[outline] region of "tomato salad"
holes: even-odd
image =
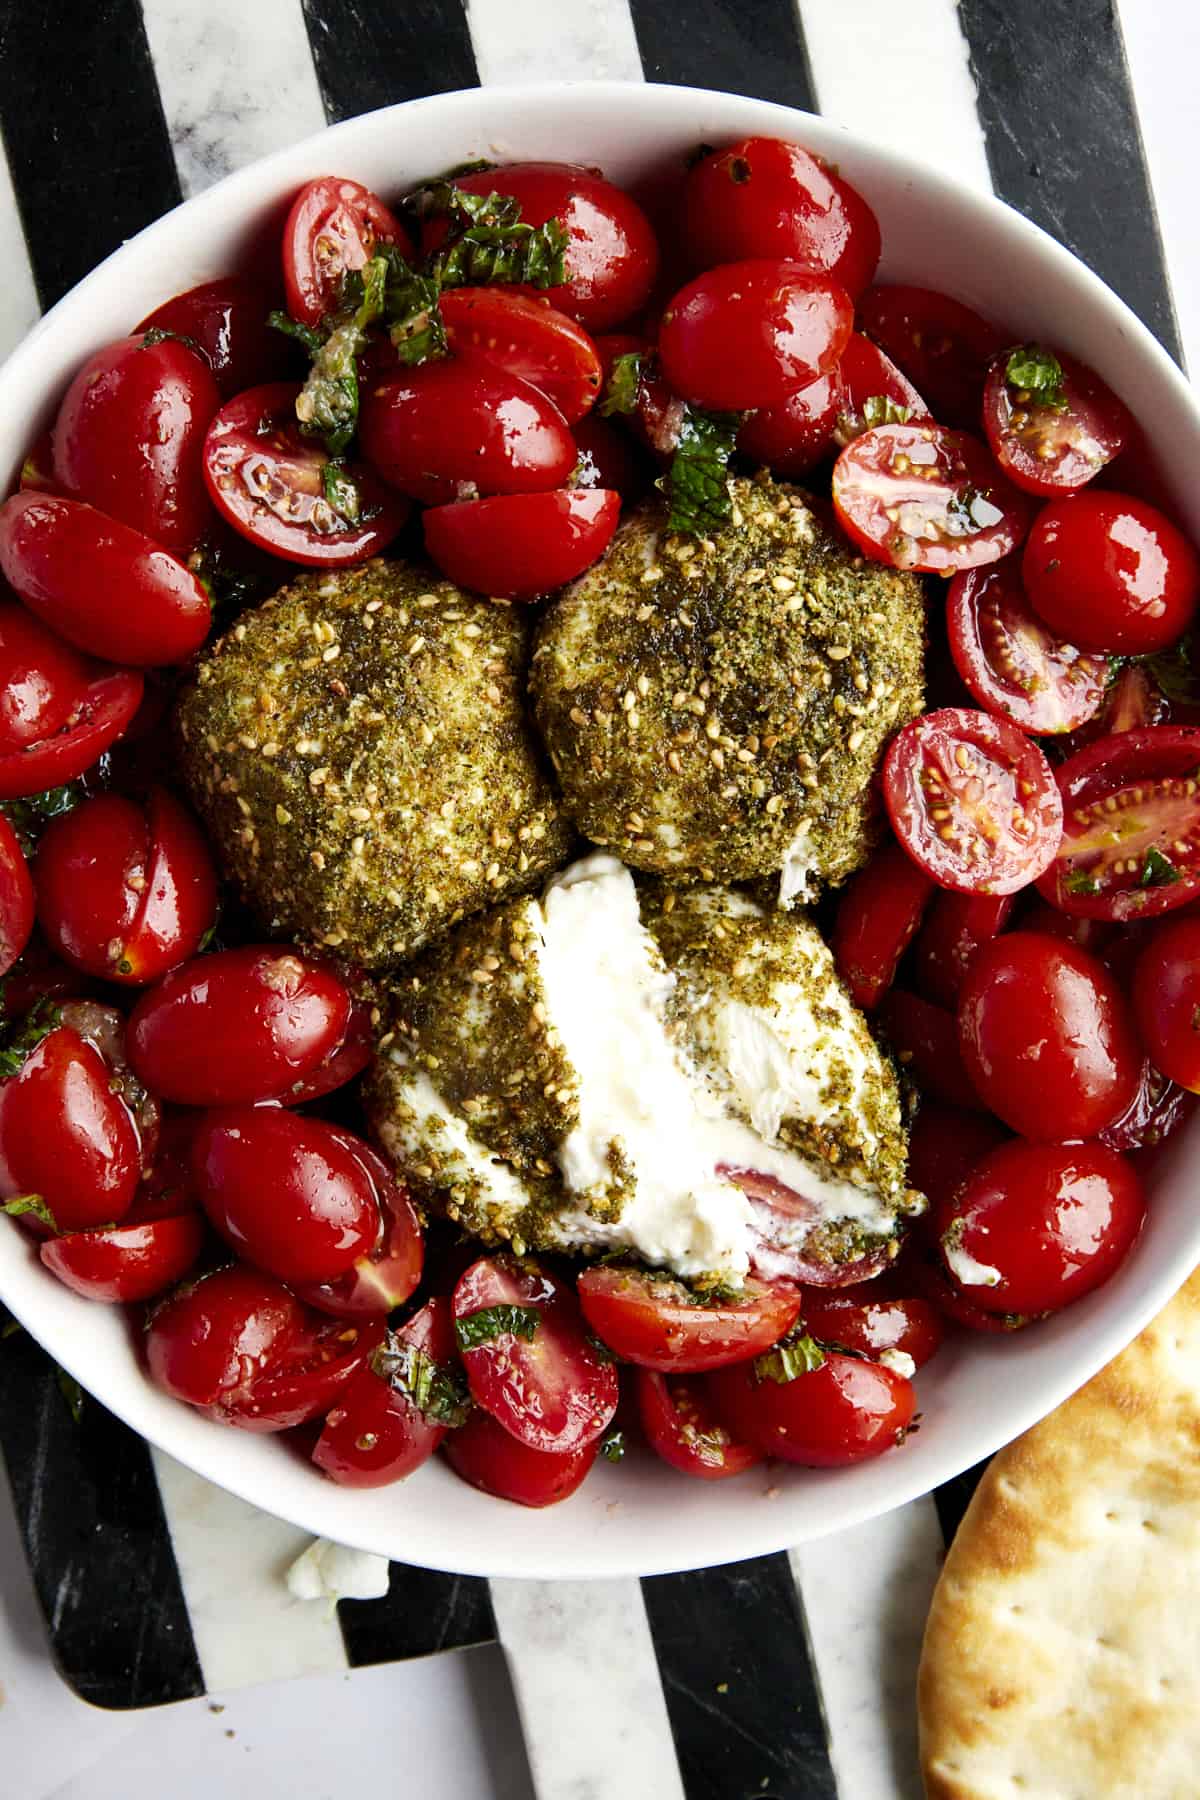
[[[289,1432],[330,1480],[365,1487],[403,1480],[438,1451],[465,1482],[530,1507],[560,1501],[633,1438],[694,1479],[733,1477],[770,1457],[822,1468],[881,1454],[917,1427],[914,1373],[952,1332],[1021,1330],[1097,1288],[1131,1250],[1146,1216],[1140,1168],[1200,1093],[1200,682],[1193,636],[1200,563],[1179,527],[1122,482],[1133,422],[1123,402],[1065,347],[1026,341],[955,296],[875,282],[881,233],[867,200],[801,147],[757,137],[693,158],[668,229],[595,170],[551,163],[471,167],[390,203],[347,178],[316,179],[296,196],[283,229],[282,270],[225,276],[170,299],[81,366],[0,519],[0,950],[6,1023],[0,1058],[0,1185],[46,1269],[84,1297],[131,1307],[150,1379],[209,1418],[253,1432]],[[749,466],[807,479],[863,558],[927,576],[932,708],[893,736],[882,765],[883,841],[824,915],[842,980],[896,1055],[918,1101],[908,1174],[930,1203],[891,1267],[843,1287],[750,1278],[734,1289],[688,1283],[663,1270],[481,1250],[426,1219],[362,1128],[353,1089],[374,1048],[370,994],[334,955],[262,940],[227,900],[213,850],[173,787],[170,697],[201,646],[301,565],[335,571],[414,539],[461,586],[532,604],[601,558],[626,504],[658,481],[675,531],[702,535],[729,513],[728,473]]]

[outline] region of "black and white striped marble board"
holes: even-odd
[[[822,112],[999,194],[1068,244],[1121,294],[1177,356],[1179,340],[1113,0],[763,0],[251,0],[0,0],[0,355],[54,301],[124,238],[229,170],[337,119],[431,92],[506,80],[605,77],[723,88]],[[0,1344],[0,1442],[55,1655],[69,1685],[100,1707],[146,1707],[257,1680],[419,1656],[499,1638],[509,1653],[540,1800],[579,1793],[614,1800],[886,1800],[915,1793],[911,1688],[920,1630],[939,1559],[974,1485],[970,1474],[884,1520],[794,1552],[692,1574],[599,1584],[487,1582],[394,1565],[386,1600],[342,1603],[336,1619],[288,1600],[279,1574],[304,1537],[217,1491],[159,1455],[90,1399],[75,1423],[48,1359],[20,1332]]]

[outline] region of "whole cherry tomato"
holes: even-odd
[[[1162,512],[1133,496],[1092,489],[1051,503],[1037,517],[1023,555],[1022,570],[1026,591],[1034,611],[1051,629],[1084,649],[1136,656],[1165,649],[1186,631],[1195,615],[1200,592],[1200,559],[1190,543]]]
[[[34,913],[34,889],[20,841],[8,818],[0,813],[0,976],[6,975],[26,947],[33,929]]]
[[[423,518],[425,545],[433,561],[456,584],[488,594],[526,600],[575,580],[603,554],[616,531],[620,514],[620,495],[608,489],[562,488],[546,493],[504,495],[429,508]]]
[[[737,449],[743,456],[782,475],[795,476],[807,474],[832,446],[835,424],[845,404],[839,369],[797,390],[776,406],[763,408],[751,413],[738,432]]]
[[[1077,750],[1103,737],[1172,722],[1172,707],[1147,664],[1137,661],[1130,661],[1116,666],[1100,708],[1093,718],[1073,733],[1069,741],[1072,750]],[[1175,722],[1186,725],[1190,720],[1185,716]]]
[[[1008,1132],[987,1113],[924,1099],[910,1132],[907,1172],[909,1184],[927,1197],[933,1209],[949,1198],[976,1163],[1007,1139]],[[929,1214],[917,1220],[916,1229],[923,1232]]]
[[[1073,944],[1021,930],[1000,937],[978,950],[965,977],[959,996],[959,1033],[961,1052],[972,1082],[996,1116],[1025,1137],[1045,1140],[1089,1138],[1118,1118],[1136,1095],[1142,1058],[1127,1002],[1103,964]]]
[[[369,1178],[378,1210],[378,1226],[374,1243],[345,1271],[329,1282],[294,1284],[300,1297],[319,1310],[340,1317],[388,1313],[404,1303],[416,1289],[422,1275],[424,1248],[420,1219],[406,1189],[398,1183],[384,1158],[363,1141],[355,1139],[354,1155]]]
[[[697,266],[704,267],[752,258],[783,257],[832,279],[855,297],[870,283],[879,260],[880,227],[869,205],[853,187],[815,155],[797,145],[775,138],[753,137],[701,157],[689,170],[683,196],[683,241]]]
[[[283,1096],[293,1083],[316,1070],[344,1035],[350,1015],[350,996],[343,982],[328,967],[294,950],[276,946],[245,946],[200,957],[174,970],[138,1000],[128,1026],[130,1063],[147,1085],[164,1098],[185,1105],[238,1105]]]
[[[88,983],[81,974],[52,955],[36,928],[21,956],[7,973],[0,996],[0,1017],[9,1021],[19,1021],[42,999],[54,1001],[81,995],[87,991]]]
[[[1145,1209],[1140,1182],[1128,1161],[1098,1143],[1055,1144],[1015,1141],[999,1147],[974,1168],[936,1218],[941,1254],[953,1285],[983,1312],[1030,1316],[1058,1309],[1101,1286],[1124,1260],[1142,1227]]]
[[[594,404],[601,392],[602,365],[593,341],[578,323],[544,299],[508,288],[466,287],[443,292],[439,305],[451,351],[478,356],[537,388],[555,405],[569,424],[575,424]]]
[[[959,674],[975,700],[988,711],[1033,734],[1070,732],[1089,722],[1102,708],[1113,669],[1107,657],[1081,651],[1050,632],[1035,615],[1025,594],[1015,562],[1007,560],[995,566],[963,571],[952,579],[947,604],[947,625],[951,654]]]
[[[830,941],[837,969],[856,1005],[868,1011],[876,1007],[894,980],[899,962],[919,927],[926,908],[935,892],[935,884],[899,845],[891,841],[878,848],[867,865],[853,876],[840,896]]]
[[[718,1480],[735,1476],[762,1461],[762,1452],[736,1440],[718,1418],[704,1380],[693,1376],[669,1375],[643,1368],[636,1371],[635,1388],[639,1417],[648,1442],[659,1457],[681,1472],[703,1480]]]
[[[819,1367],[782,1380],[760,1375],[753,1362],[715,1371],[707,1380],[719,1415],[736,1438],[775,1458],[812,1467],[841,1467],[880,1455],[902,1440],[915,1410],[915,1393],[910,1380],[881,1365],[833,1352],[826,1355]]]
[[[564,417],[550,399],[526,380],[474,354],[428,362],[373,385],[363,398],[360,429],[361,451],[390,485],[434,505],[483,495],[531,492],[558,488],[567,482],[576,461],[574,442]]]
[[[94,353],[79,369],[61,404],[54,429],[54,475],[61,488],[170,550],[187,552],[202,538],[211,516],[200,468],[205,432],[221,401],[213,375],[203,357],[175,339],[151,335],[129,337]]]
[[[1133,985],[1133,999],[1141,1035],[1154,1066],[1181,1087],[1200,1093],[1200,918],[1187,917],[1173,920],[1154,933],[1138,960]]]
[[[358,270],[375,255],[379,244],[395,244],[406,259],[412,257],[412,245],[401,225],[383,202],[360,184],[345,177],[324,176],[302,186],[290,209],[283,233],[283,271],[290,315],[313,328],[320,325],[324,317],[337,311],[346,274]]]
[[[0,569],[29,608],[47,625],[85,652],[135,666],[156,666],[186,661],[203,643],[211,624],[211,606],[205,589],[181,561],[136,529],[112,519],[82,501],[29,490],[12,496],[0,508]]]
[[[285,378],[293,356],[288,339],[267,324],[268,315],[279,303],[270,289],[246,277],[232,276],[205,282],[162,303],[136,327],[137,333],[163,330],[192,340],[209,366],[222,399],[228,399],[250,386]]]
[[[909,285],[878,285],[862,295],[858,304],[862,332],[877,343],[922,395],[935,417],[949,426],[978,427],[982,394],[988,365],[1005,344],[1005,334],[962,303],[936,291]]]
[[[983,422],[991,448],[1002,468],[1018,486],[1039,495],[1053,496],[1080,489],[1119,454],[1132,429],[1132,420],[1125,406],[1094,372],[1065,354],[1026,344],[993,359],[983,393]]]
[[[853,307],[845,289],[793,262],[753,259],[723,265],[696,278],[673,297],[663,315],[657,349],[669,387],[686,400],[704,408],[727,411],[780,406],[797,390],[835,369],[852,329]]]
[[[92,975],[137,986],[154,981],[196,952],[216,917],[216,876],[204,838],[188,812],[164,789],[155,787],[143,805],[114,793],[99,794],[50,824],[40,841],[37,863],[39,920],[47,941],[68,962]]]
[[[952,1107],[971,1110],[984,1106],[968,1075],[959,1048],[955,1014],[906,990],[892,986],[882,1002],[878,1017],[900,1064],[912,1074],[923,1094]]]
[[[442,1446],[447,1461],[458,1477],[489,1495],[531,1507],[542,1507],[560,1502],[578,1490],[598,1456],[597,1440],[568,1451],[539,1452],[513,1437],[487,1413],[477,1408],[462,1427],[452,1432]]]
[[[886,422],[908,423],[929,419],[930,413],[922,396],[902,372],[873,341],[855,330],[850,336],[837,369],[842,388],[841,412],[835,426],[834,441],[843,446],[867,430]]]
[[[305,1104],[335,1091],[357,1077],[370,1063],[375,1053],[375,1029],[371,1017],[371,1006],[359,1001],[352,1008],[346,1029],[341,1039],[314,1070],[294,1082],[277,1096],[282,1105],[293,1106]]]
[[[100,1230],[73,1231],[47,1240],[40,1245],[41,1261],[67,1286],[87,1298],[110,1303],[128,1303],[149,1300],[183,1278],[197,1261],[206,1235],[203,1218],[193,1210],[170,1216],[127,1222]]]
[[[871,1282],[849,1290],[806,1292],[802,1301],[803,1330],[824,1346],[858,1353],[895,1369],[897,1363],[888,1361],[888,1356],[909,1358],[916,1368],[928,1361],[940,1347],[944,1334],[939,1317],[928,1301],[914,1295],[905,1297],[875,1294]]]
[[[0,600],[0,757],[34,746],[68,728],[79,716],[96,667],[25,608],[12,601]]]
[[[417,1314],[395,1329],[341,1393],[326,1419],[311,1458],[317,1467],[339,1484],[356,1487],[380,1487],[405,1478],[422,1465],[442,1442],[454,1417],[460,1376],[449,1300],[434,1296]]]
[[[361,1140],[323,1121],[273,1107],[240,1107],[213,1111],[197,1131],[192,1148],[192,1168],[199,1198],[215,1229],[245,1259],[281,1280],[299,1284],[333,1282],[377,1245],[381,1213],[373,1174],[360,1154]]]
[[[976,895],[943,891],[934,900],[916,942],[915,963],[921,993],[945,1007],[955,1007],[964,977],[979,949],[998,935],[1006,925],[1015,904],[1013,895]]]
[[[20,748],[0,752],[0,801],[36,795],[81,776],[128,731],[142,701],[144,686],[142,674],[132,671],[110,671],[97,664],[91,680],[62,728],[53,734]]]
[[[583,1271],[576,1286],[583,1314],[595,1334],[621,1359],[648,1368],[681,1373],[699,1372],[755,1356],[782,1337],[799,1317],[800,1295],[794,1287],[747,1280],[741,1293],[730,1301],[709,1303],[677,1281],[650,1276],[644,1270],[616,1265],[599,1265]]]

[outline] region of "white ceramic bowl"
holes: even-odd
[[[336,1487],[277,1441],[216,1426],[155,1390],[141,1372],[122,1316],[70,1293],[42,1269],[21,1232],[0,1229],[0,1299],[85,1388],[153,1443],[248,1501],[335,1540],[409,1562],[466,1573],[551,1578],[644,1574],[717,1564],[779,1549],[884,1512],[968,1468],[1044,1415],[1121,1349],[1164,1303],[1200,1258],[1200,1195],[1187,1167],[1199,1122],[1155,1177],[1148,1228],[1125,1266],[1105,1288],[1057,1318],[1016,1337],[955,1340],[919,1377],[922,1428],[900,1451],[844,1472],[756,1471],[725,1484],[692,1483],[646,1457],[598,1467],[573,1500],[541,1513],[487,1499],[435,1462],[402,1486],[364,1492]],[[748,99],[666,86],[561,84],[447,94],[354,119],[238,173],[155,224],[113,255],[43,319],[0,372],[0,471],[13,472],[80,361],[170,295],[229,270],[300,183],[320,174],[350,175],[386,195],[471,157],[544,158],[597,164],[623,183],[672,165],[699,142],[727,142],[752,131],[792,138],[835,160],[872,203],[884,228],[883,276],[943,288],[1028,335],[1060,344],[1096,368],[1130,404],[1169,469],[1191,471],[1200,463],[1200,409],[1177,368],[1129,310],[1075,258],[1015,213],[811,116]],[[1180,521],[1200,539],[1200,489],[1180,481],[1175,495]]]

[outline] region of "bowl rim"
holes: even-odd
[[[556,81],[469,88],[407,101],[336,123],[240,168],[155,221],[112,253],[43,315],[0,368],[0,401],[36,368],[40,350],[73,322],[86,320],[94,296],[109,289],[115,274],[149,247],[172,241],[188,220],[201,236],[223,217],[243,223],[309,177],[303,165],[328,173],[342,150],[375,131],[387,137],[402,116],[408,133],[423,114],[460,115],[466,143],[480,111],[534,114],[569,101],[589,125],[620,108],[649,105],[657,127],[695,136],[695,121],[715,112],[727,116],[729,135],[754,130],[824,145],[832,139],[934,198],[940,195],[1029,244],[1049,268],[1126,338],[1135,357],[1148,358],[1200,442],[1200,404],[1181,371],[1143,322],[1084,262],[1006,203],[818,115],[748,96],[661,83]],[[564,1554],[539,1543],[538,1514],[506,1507],[512,1529],[495,1535],[522,1542],[493,1551],[486,1527],[466,1540],[438,1531],[435,1505],[420,1533],[403,1517],[389,1536],[365,1524],[360,1533],[339,1519],[337,1541],[436,1569],[475,1575],[581,1579],[667,1573],[771,1553],[856,1524],[923,1496],[1043,1417],[1102,1367],[1160,1310],[1200,1257],[1200,1222],[1143,1295],[1134,1297],[1034,1390],[1038,1397],[998,1434],[977,1423],[967,1451],[956,1449],[917,1464],[890,1457],[857,1468],[889,1471],[883,1479],[862,1480],[846,1494],[821,1471],[803,1471],[805,1484],[837,1494],[826,1519],[797,1528],[787,1507],[738,1504],[749,1476],[722,1486],[729,1495],[728,1521],[689,1532],[685,1503],[678,1506],[679,1542],[641,1559],[632,1548],[603,1554],[586,1531],[577,1553]],[[86,1331],[56,1342],[67,1307],[43,1306],[12,1255],[0,1254],[0,1299],[54,1358],[151,1445],[253,1505],[321,1534],[317,1486],[312,1504],[265,1499],[256,1460],[236,1453],[255,1439],[211,1425],[143,1383],[145,1399],[114,1401],[89,1360]],[[197,1423],[233,1442],[226,1451],[201,1452]],[[1073,1318],[1113,1309],[1090,1305],[1105,1289],[1069,1311]],[[54,1288],[53,1278],[38,1267],[30,1272]],[[565,1514],[583,1499],[579,1496],[556,1510]],[[490,1512],[501,1503],[474,1495]],[[55,395],[43,394],[37,404],[49,407]],[[357,1493],[322,1483],[334,1494]],[[178,1414],[177,1426],[158,1401]],[[600,1493],[610,1506],[615,1488]]]

